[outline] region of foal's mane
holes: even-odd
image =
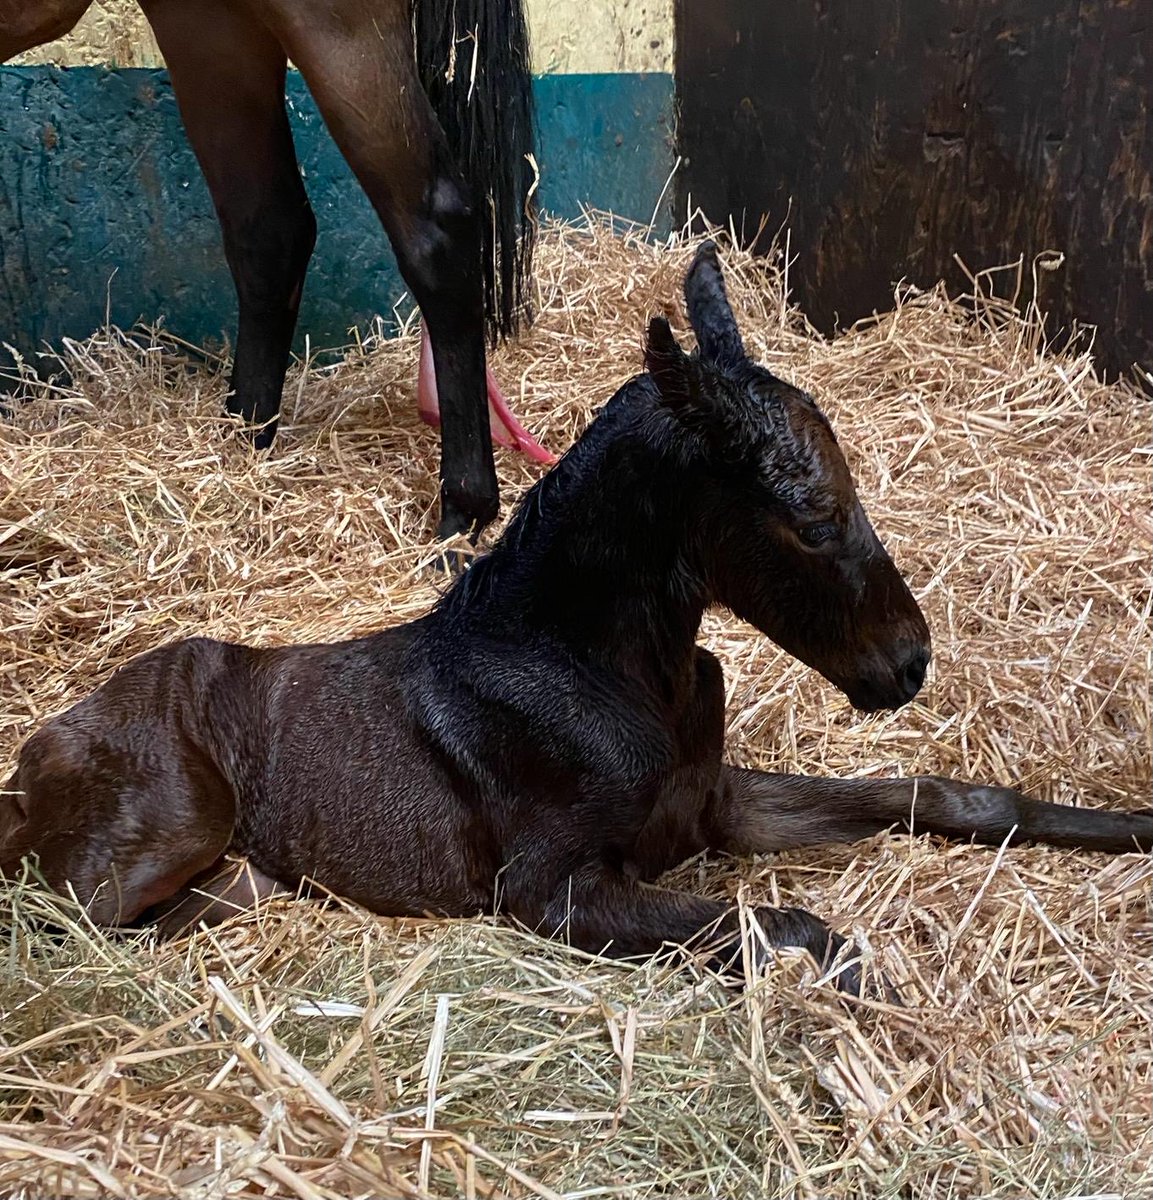
[[[523,496],[495,546],[477,558],[438,601],[436,611],[458,615],[485,600],[490,594],[497,579],[516,573],[518,564],[530,560],[535,549],[543,545],[542,536],[563,522],[587,485],[596,486],[599,473],[597,469],[611,449],[626,437],[638,436],[653,450],[669,448],[676,439],[676,424],[662,415],[657,388],[648,373],[634,376],[614,394],[557,464]]]
[[[654,463],[663,462],[675,473],[704,454],[715,456],[700,422],[676,416],[661,394],[655,377],[648,372],[633,377],[617,391],[557,464],[524,495],[497,543],[461,576],[438,601],[437,611],[458,615],[486,601],[497,581],[513,580],[547,544],[549,533],[571,519],[584,522],[584,512],[573,514],[574,505],[591,502],[590,488],[603,489],[613,470],[604,463],[614,448],[629,442]],[[734,405],[729,416],[740,458],[753,451],[767,436],[775,445],[783,478],[790,472],[805,476],[804,462],[810,452],[788,427],[786,396],[800,400],[815,421],[832,432],[824,415],[807,395],[746,359],[736,364],[701,364],[707,375],[706,390],[715,394],[714,403]],[[762,389],[759,402],[740,395],[753,383]],[[681,356],[696,369],[701,360],[696,354]],[[718,408],[713,406],[706,421],[718,419]]]

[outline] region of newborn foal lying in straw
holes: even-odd
[[[661,873],[706,848],[738,854],[865,837],[894,825],[998,844],[1008,838],[1119,852],[1153,847],[1153,814],[1096,811],[1037,802],[1011,790],[933,778],[841,781],[740,770],[723,764],[724,689],[719,661],[694,643],[704,609],[721,603],[828,678],[864,711],[899,707],[918,694],[929,658],[929,634],[920,609],[869,525],[829,425],[810,398],[746,359],[711,243],[701,246],[684,286],[700,355],[684,355],[664,319],[649,324],[645,373],[625,384],[556,468],[529,493],[495,550],[478,560],[424,619],[350,642],[267,650],[192,639],[139,656],[98,691],[29,738],[0,809],[0,867],[10,875],[32,853],[52,888],[70,887],[99,924],[157,921],[168,932],[223,915],[307,879],[382,914],[508,914],[533,929],[591,951],[633,957],[707,936],[720,964],[739,953],[739,923],[732,907],[652,884]],[[803,947],[825,965],[845,943],[819,919],[800,909],[756,910],[768,946]],[[839,973],[840,986],[855,991],[860,975],[851,963]],[[248,859],[241,871],[225,855]]]

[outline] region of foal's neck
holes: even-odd
[[[577,657],[590,659],[665,690],[676,690],[693,672],[695,639],[708,598],[692,548],[699,535],[695,499],[700,490],[688,467],[679,464],[669,441],[670,428],[641,378],[626,386],[557,468],[526,496],[497,547],[470,570],[461,587],[467,609],[474,611],[486,630],[518,638],[544,634],[559,641]]]

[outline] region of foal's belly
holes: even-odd
[[[496,855],[487,853],[485,831],[427,764],[417,764],[403,755],[377,754],[362,730],[350,762],[341,763],[295,755],[272,778],[268,799],[241,818],[234,839],[234,849],[249,856],[263,871],[283,883],[296,885],[302,878],[384,915],[471,915],[490,908],[497,867]],[[378,748],[391,753],[398,748],[391,742]],[[379,770],[383,760],[396,769]]]
[[[465,814],[440,811],[434,821],[415,816],[410,797],[384,791],[368,796],[343,789],[340,781],[330,782],[313,821],[294,820],[284,805],[271,805],[265,819],[249,822],[238,831],[233,850],[248,856],[264,873],[292,887],[304,880],[383,915],[469,916],[492,909],[497,863],[477,851]]]
[[[382,635],[314,658],[287,658],[278,666],[265,698],[269,709],[267,761],[256,785],[240,799],[233,848],[281,883],[292,885],[305,878],[382,915],[471,915],[491,907],[499,856],[489,837],[479,807],[467,804],[408,718],[402,691],[405,638]]]

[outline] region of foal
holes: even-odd
[[[662,319],[649,324],[645,373],[617,393],[558,466],[529,493],[494,550],[474,564],[424,619],[349,642],[268,650],[193,638],[143,655],[28,740],[0,811],[0,867],[9,874],[30,853],[53,888],[70,883],[94,920],[107,925],[158,919],[169,929],[308,878],[379,913],[460,915],[497,910],[591,952],[641,956],[711,931],[724,961],[739,947],[737,916],[728,905],[655,885],[661,873],[707,848],[741,855],[870,835],[894,825],[993,843],[1030,840],[1116,852],[1153,847],[1153,813],[1105,812],[1037,802],[1011,790],[933,778],[842,781],[737,769],[723,763],[724,691],[720,663],[694,642],[704,609],[722,603],[825,676],[863,710],[900,707],[919,692],[929,658],[929,633],[919,608],[867,521],[830,426],[810,398],[747,359],[711,243],[703,245],[688,273],[685,296],[700,355],[687,357]],[[817,917],[796,909],[759,908],[757,916],[770,945],[804,947],[823,963],[842,943]],[[225,853],[248,857],[251,873],[221,872]]]

